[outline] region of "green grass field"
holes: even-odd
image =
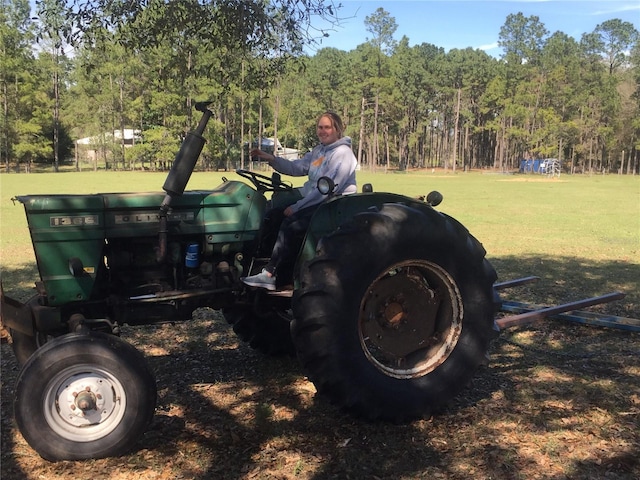
[[[362,421],[344,414],[315,394],[315,389],[295,359],[264,356],[238,338],[219,312],[200,309],[190,322],[123,328],[123,338],[143,352],[157,379],[158,403],[154,421],[131,453],[116,458],[54,463],[43,460],[26,443],[16,426],[12,405],[19,368],[8,345],[2,345],[0,477],[7,480],[65,479],[79,471],[91,472],[92,478],[113,480],[174,478],[195,479],[205,478],[317,480],[328,478],[375,478],[391,480],[494,478],[499,479],[639,479],[638,416],[640,405],[638,333],[551,320],[504,331],[490,346],[490,364],[478,371],[470,385],[440,414],[404,425]],[[624,300],[593,308],[611,314],[640,319],[640,178],[611,176],[545,178],[513,175],[420,173],[376,175],[360,172],[359,183],[371,182],[376,189],[418,196],[437,188],[445,197],[438,209],[460,220],[484,245],[502,280],[531,275],[541,276],[541,282],[505,291],[507,299],[552,304],[622,290],[628,294]],[[89,172],[50,174],[0,174],[0,237],[2,277],[6,292],[23,300],[32,294],[37,271],[22,205],[10,202],[14,195],[44,193],[90,193],[116,191],[160,191],[165,173]],[[220,184],[222,173],[194,173],[189,189],[208,189]],[[227,178],[240,178],[230,171]]]
[[[372,173],[363,171],[358,174],[358,184],[372,183],[375,191],[389,191],[412,196],[425,195],[432,190],[439,190],[445,199],[438,209],[458,219],[482,242],[502,280],[531,275],[541,276],[542,282],[506,293],[506,297],[515,296],[518,300],[542,303],[565,302],[620,289],[628,294],[624,300],[598,308],[612,314],[640,318],[640,178],[625,176],[564,176],[552,179],[535,175],[506,175],[474,173],[445,174],[441,172],[399,173]],[[80,193],[160,191],[167,173],[131,172],[76,172],[70,173],[0,174],[0,247],[3,284],[6,292],[20,298],[28,297],[38,276],[22,205],[10,201],[15,195],[52,193]],[[216,173],[196,172],[192,176],[187,189],[210,189],[220,184],[223,176],[233,179],[241,179],[234,172]],[[297,186],[301,179],[294,179]]]

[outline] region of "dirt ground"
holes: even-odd
[[[190,323],[125,329],[123,337],[144,351],[158,381],[158,403],[154,422],[130,454],[122,457],[88,461],[51,463],[43,460],[28,446],[16,428],[12,411],[13,387],[19,370],[8,344],[2,344],[1,476],[2,480],[87,478],[111,480],[124,479],[353,479],[636,479],[640,478],[640,334],[548,320],[536,326],[507,329],[492,345],[490,365],[478,372],[471,384],[443,413],[431,418],[400,425],[360,421],[316,396],[314,386],[305,377],[295,358],[267,357],[240,343],[217,312],[204,310]]]

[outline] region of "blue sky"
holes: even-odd
[[[331,32],[329,38],[324,38],[318,48],[332,47],[347,51],[352,50],[371,37],[364,24],[365,18],[381,7],[395,19],[398,28],[393,36],[398,41],[404,36],[408,36],[410,45],[429,43],[445,49],[473,47],[484,50],[491,55],[499,57],[501,52],[497,44],[500,29],[509,14],[523,13],[527,17],[536,14],[550,33],[561,31],[579,41],[583,33],[592,32],[599,23],[615,18],[632,23],[640,31],[640,0],[443,0],[375,0],[333,0],[336,4],[341,3],[340,17],[344,18],[342,25]]]

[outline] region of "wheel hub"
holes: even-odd
[[[375,366],[390,376],[401,378],[409,378],[424,375],[442,363],[453,349],[461,332],[462,302],[454,281],[443,268],[429,262],[415,260],[399,264],[375,280],[369,287],[361,304],[360,319],[361,344],[366,355]]]
[[[368,336],[375,339],[377,346],[389,352],[395,352],[396,356],[404,357],[411,352],[424,347],[434,334],[436,314],[440,304],[439,294],[417,279],[403,274],[386,277],[377,282],[370,288],[367,302],[364,308],[364,317],[369,319],[365,325]]]
[[[402,304],[397,302],[393,302],[385,306],[383,319],[384,318],[387,325],[391,327],[396,327],[402,322],[404,315],[404,310]]]
[[[109,410],[113,410],[113,402],[107,402],[103,395],[104,385],[103,379],[87,377],[83,377],[72,379],[70,383],[60,390],[57,398],[61,413],[67,413],[67,417],[71,424],[76,426],[80,426],[87,423],[99,423],[109,414]]]
[[[69,407],[74,411],[76,406],[79,409],[84,413],[93,410],[97,410],[97,401],[99,396],[101,400],[102,398],[101,394],[96,395],[91,391],[91,387],[85,387],[87,388],[79,393],[74,392],[72,395],[75,399],[74,403]]]
[[[63,437],[77,441],[90,441],[103,436],[112,430],[118,425],[124,414],[126,403],[122,384],[108,373],[98,368],[89,369],[85,367],[78,366],[69,368],[50,381],[47,395],[44,401],[44,407],[45,417],[51,428]]]

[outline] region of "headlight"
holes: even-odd
[[[329,195],[333,192],[335,188],[335,184],[331,178],[324,176],[319,178],[317,182],[317,187],[321,194],[325,195]]]

